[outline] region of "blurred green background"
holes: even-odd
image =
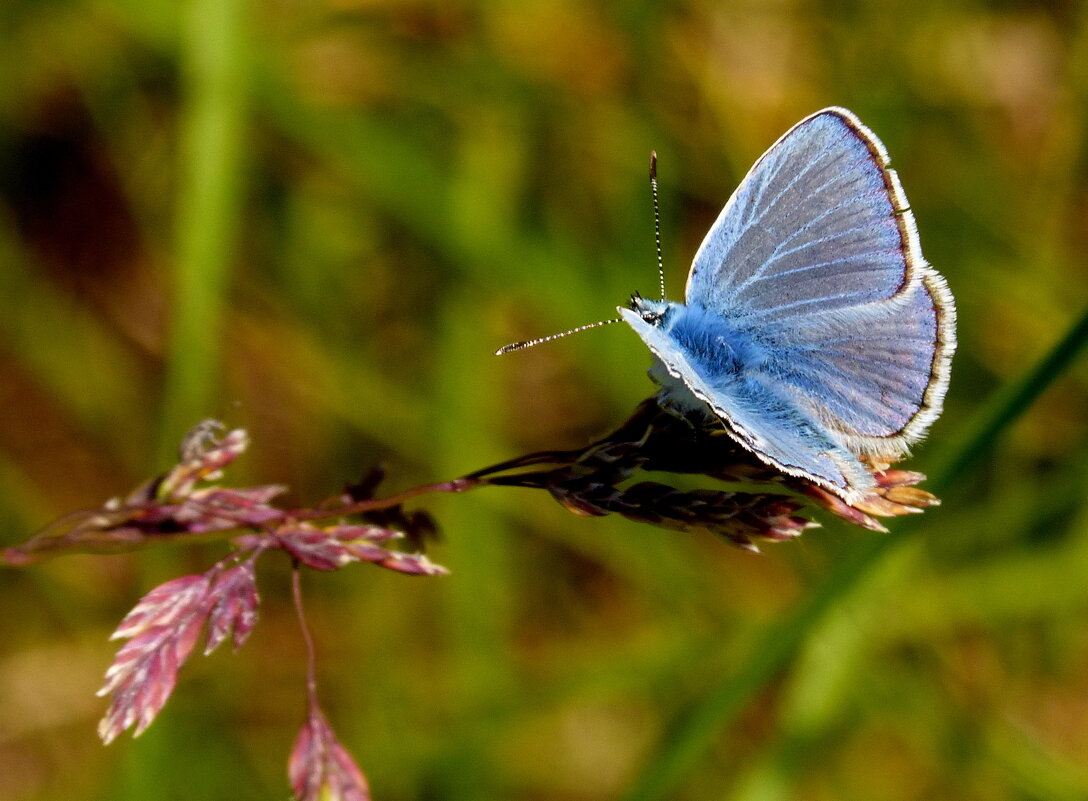
[[[945,505],[919,519],[893,521],[899,548],[836,522],[756,557],[713,540],[610,519],[577,519],[542,494],[499,489],[421,501],[444,526],[431,557],[455,571],[448,579],[414,579],[363,566],[305,578],[327,712],[381,799],[1080,799],[1088,797],[1088,372],[1084,358],[1031,379],[1040,396],[1018,420],[993,412],[1088,308],[1088,9],[1083,4],[928,0],[620,3],[404,1],[6,0],[0,14],[0,538],[14,544],[56,516],[121,493],[168,465],[180,434],[208,415],[250,430],[255,443],[227,480],[290,484],[290,503],[313,504],[380,461],[389,469],[388,491],[455,476],[532,449],[576,447],[615,427],[649,391],[647,351],[627,327],[615,326],[497,360],[495,346],[609,317],[633,290],[656,291],[646,155],[658,150],[667,284],[676,298],[701,237],[753,160],[791,124],[826,104],[849,106],[886,142],[916,213],[926,256],[947,276],[960,309],[960,340],[946,412],[909,466],[936,474],[996,419],[997,445],[938,483]],[[114,651],[105,638],[140,595],[168,577],[205,570],[223,551],[213,546],[110,557],[72,556],[0,577],[0,799],[284,799],[286,753],[303,716],[303,656],[280,559],[261,563],[262,620],[243,651],[192,658],[162,716],[143,737],[102,748],[93,732],[106,703],[93,695]]]

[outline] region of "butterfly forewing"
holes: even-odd
[[[802,121],[781,138],[754,165],[708,233],[695,258],[688,281],[687,302],[721,309],[736,317],[748,317],[775,325],[797,316],[853,306],[890,297],[903,288],[908,273],[907,258],[909,221],[901,218],[905,210],[895,208],[883,147],[851,113],[840,109],[827,109]]]

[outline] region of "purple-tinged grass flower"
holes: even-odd
[[[97,694],[113,696],[108,711],[100,723],[98,733],[105,743],[109,743],[128,727],[135,726],[134,734],[138,735],[146,729],[167,701],[174,688],[179,667],[188,658],[206,618],[206,597],[210,582],[207,575],[191,575],[178,578],[159,586],[147,594],[118,626],[110,639],[131,638],[119,651],[106,674],[106,683]]]
[[[124,498],[62,518],[25,543],[2,551],[3,561],[16,565],[71,551],[112,552],[172,541],[221,539],[229,541],[236,551],[203,574],[179,577],[148,592],[124,619],[111,638],[124,639],[99,694],[112,696],[98,733],[107,744],[130,727],[139,736],[160,712],[175,687],[178,672],[206,630],[206,655],[230,638],[236,650],[244,643],[256,621],[259,602],[254,561],[265,552],[282,551],[294,561],[294,598],[308,651],[308,718],[296,740],[289,761],[289,779],[298,801],[367,801],[370,792],[358,766],[336,738],[317,702],[314,646],[302,611],[299,567],[328,572],[359,561],[407,574],[433,576],[449,572],[422,554],[424,542],[435,536],[435,523],[425,511],[406,511],[402,504],[416,496],[436,492],[457,493],[485,485],[543,489],[571,512],[585,517],[615,514],[668,529],[708,531],[739,547],[758,552],[758,541],[787,541],[818,525],[809,516],[820,508],[863,528],[885,531],[878,518],[921,512],[940,501],[917,486],[924,475],[870,464],[876,487],[853,505],[803,479],[779,474],[730,439],[716,422],[678,416],[650,398],[615,432],[581,449],[532,453],[447,482],[417,487],[387,498],[374,497],[383,476],[378,469],[315,508],[288,510],[272,505],[284,489],[276,484],[233,489],[212,484],[249,444],[244,430],[227,431],[216,421],[201,422],[183,441],[179,463],[168,472],[144,484]],[[703,477],[715,482],[712,488],[688,488],[676,476]],[[415,552],[391,549],[393,543],[407,543]]]
[[[206,624],[208,631],[204,654],[209,654],[231,634],[236,649],[244,643],[255,623],[259,601],[256,587],[252,559],[229,567],[218,565],[204,574],[183,576],[164,583],[147,593],[122,621],[110,639],[127,639],[106,673],[106,682],[98,694],[112,696],[109,707],[97,732],[107,745],[127,728],[134,727],[134,736],[141,734],[160,712],[174,689],[178,670],[186,661]]]
[[[422,553],[407,553],[384,548],[379,543],[404,537],[401,532],[371,525],[335,525],[323,528],[309,523],[280,526],[274,534],[276,544],[303,564],[314,569],[324,571],[334,570],[354,562],[368,562],[399,572],[417,575],[448,575],[447,569],[432,562]]]
[[[249,442],[247,433],[240,429],[229,431],[219,440],[213,436],[223,425],[213,421],[204,421],[187,434],[181,446],[181,461],[166,473],[144,483],[123,498],[112,498],[99,508],[77,511],[52,523],[26,542],[3,550],[3,560],[10,564],[26,564],[58,553],[73,552],[109,553],[128,550],[164,541],[203,534],[211,536],[248,527],[267,527],[284,518],[286,512],[271,505],[271,501],[286,489],[278,484],[236,489],[202,485],[222,477],[222,470],[244,452]]]
[[[209,593],[212,603],[207,620],[208,633],[204,654],[209,655],[230,635],[235,652],[244,644],[256,622],[259,603],[253,559],[248,559],[220,572],[216,578]]]
[[[205,655],[230,637],[236,650],[244,643],[256,622],[259,600],[255,576],[255,559],[266,551],[280,550],[305,567],[328,572],[354,562],[366,562],[410,575],[443,575],[449,571],[420,554],[390,549],[387,544],[406,539],[405,533],[389,525],[403,522],[419,541],[434,525],[425,513],[407,514],[394,502],[368,500],[378,481],[373,478],[316,510],[284,510],[270,505],[283,489],[274,485],[236,489],[204,484],[222,477],[222,469],[244,451],[249,439],[240,429],[216,438],[223,426],[207,421],[194,429],[182,443],[180,463],[165,475],[140,487],[123,501],[116,500],[51,529],[22,547],[27,560],[46,551],[69,549],[111,549],[181,537],[230,532],[236,552],[203,574],[179,577],[148,592],[119,625],[111,638],[128,640],[119,650],[99,694],[112,697],[98,731],[107,744],[128,728],[140,735],[160,712],[173,691],[179,670],[191,654],[202,632],[206,630]],[[366,787],[352,778],[348,759],[319,713],[312,721],[308,742],[317,754],[325,754],[344,776],[343,788]],[[353,512],[365,522],[347,522]],[[334,518],[332,524],[317,524],[322,519]],[[324,773],[336,775],[331,766]]]
[[[874,517],[915,513],[940,502],[934,496],[913,486],[925,478],[923,474],[871,466],[877,487],[867,497],[852,506],[807,480],[778,473],[728,437],[716,420],[683,417],[662,407],[654,397],[643,402],[629,420],[612,433],[580,450],[536,452],[471,474],[467,477],[484,484],[545,489],[568,510],[583,516],[619,514],[630,519],[676,530],[706,530],[737,546],[757,552],[757,542],[790,540],[819,524],[808,518],[814,504],[853,524],[880,531],[886,530]],[[681,489],[658,480],[631,482],[640,473],[704,476],[733,486],[729,488]]]
[[[289,781],[296,801],[369,801],[370,793],[365,777],[348,751],[341,745],[324,715],[316,704],[310,704],[306,721],[300,730],[291,751],[288,766]]]

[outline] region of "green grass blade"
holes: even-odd
[[[175,255],[171,339],[162,418],[162,448],[172,452],[181,433],[198,421],[215,413],[214,394],[220,371],[222,317],[230,264],[230,247],[237,220],[245,82],[243,35],[245,19],[243,0],[192,0],[182,43],[187,98],[181,123],[180,184],[176,212],[177,242]]]

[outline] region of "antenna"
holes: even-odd
[[[657,156],[656,151],[651,151],[649,169],[649,173],[653,204],[656,252],[658,265],[661,296],[663,302],[666,298],[665,277],[663,263],[660,228],[660,221],[657,178]]]
[[[584,325],[569,330],[564,332],[526,341],[512,343],[504,346],[495,351],[494,355],[501,355],[551,341],[590,329],[616,323],[621,322],[621,318],[617,318]]]
[[[653,203],[655,234],[655,239],[661,295],[661,300],[665,301],[665,280],[661,242],[659,206],[657,180],[657,156],[656,151],[652,151],[650,156],[649,173]],[[579,332],[620,322],[622,318],[616,318],[584,325],[559,333],[539,338],[508,344],[496,350],[493,355],[502,355],[559,339]]]

